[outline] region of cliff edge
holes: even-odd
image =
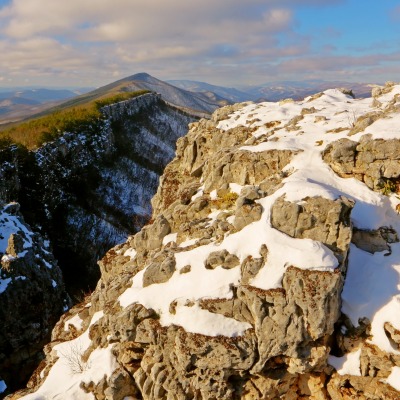
[[[61,395],[65,398],[88,399],[328,399],[398,399],[400,395],[400,252],[399,233],[400,135],[400,86],[389,82],[385,87],[374,88],[372,98],[355,100],[347,90],[331,89],[297,102],[289,100],[278,103],[245,103],[216,110],[210,121],[204,120],[190,125],[189,133],[178,141],[176,158],[166,167],[154,200],[152,222],[124,243],[110,250],[100,262],[102,276],[93,294],[62,317],[53,332],[53,340],[46,348],[46,360],[32,377],[28,389],[9,397],[28,400]]]

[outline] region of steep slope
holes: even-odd
[[[103,108],[104,118],[86,130],[66,133],[58,139],[26,155],[17,149],[13,152],[8,149],[0,152],[2,162],[0,170],[0,196],[7,201],[19,201],[28,223],[49,236],[69,289],[73,294],[94,287],[99,277],[97,262],[109,248],[122,241],[129,235],[137,231],[150,216],[150,200],[156,191],[159,177],[165,166],[174,156],[176,140],[186,132],[188,124],[197,118],[168,105],[155,94],[146,95]]]
[[[400,229],[398,187],[400,179],[400,138],[399,131],[400,85],[390,84],[373,90],[373,99],[357,100],[339,90],[328,90],[298,102],[241,104],[217,110],[211,120],[191,124],[188,135],[179,140],[175,159],[167,166],[153,202],[153,222],[126,242],[109,251],[100,263],[102,277],[95,291],[85,303],[74,308],[60,320],[53,333],[53,342],[46,348],[47,360],[31,379],[31,388],[12,397],[30,399],[64,397],[80,399],[224,399],[344,399],[348,398],[397,399],[400,395],[400,302],[400,245],[397,233]]]
[[[228,100],[233,103],[235,103],[252,100],[256,100],[259,96],[255,97],[246,92],[233,88],[229,88],[210,84],[203,82],[187,80],[169,80],[168,83],[180,88],[191,92],[210,93],[214,93],[221,97]]]
[[[0,204],[0,353],[0,379],[3,383],[4,390],[0,390],[0,396],[6,389],[13,391],[24,385],[43,355],[42,350],[43,346],[48,343],[52,329],[62,313],[66,311],[71,304],[65,290],[61,271],[50,250],[48,241],[45,241],[26,224],[21,214],[17,203]]]
[[[191,112],[198,111],[208,114],[212,112],[216,109],[224,105],[229,104],[227,100],[221,97],[215,96],[214,98],[209,94],[197,93],[181,89],[166,82],[164,82],[146,73],[138,73],[115,83],[121,83],[126,84],[129,90],[140,90],[146,89],[160,94],[164,100],[172,104],[191,111]]]
[[[97,261],[110,247],[125,240],[131,234],[135,232],[151,217],[150,200],[156,191],[159,177],[164,167],[174,156],[176,140],[187,131],[187,125],[197,118],[167,104],[153,93],[102,108],[103,117],[89,127],[73,132],[67,132],[58,139],[43,146],[36,151],[29,151],[16,145],[0,150],[0,199],[20,202],[22,212],[36,232],[41,232],[51,243],[55,255],[62,270],[68,290],[76,302],[81,301],[85,293],[96,286],[99,276]],[[29,231],[31,250],[8,256],[9,251],[3,256],[0,273],[0,379],[11,391],[20,388],[38,365],[43,345],[49,341],[51,331],[63,310],[62,299],[66,298],[61,272],[48,248],[41,249],[38,234]],[[2,239],[4,246],[0,250],[0,258],[6,251],[9,235],[18,241],[17,233],[26,231],[21,215],[15,210],[16,216],[1,213],[0,224],[0,245]],[[8,208],[18,210],[19,205]]]
[[[69,98],[76,97],[79,93],[71,90],[51,89],[24,89],[7,92],[5,91],[0,92],[0,124],[19,120],[40,112],[47,108],[53,107],[57,104]]]

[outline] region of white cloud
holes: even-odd
[[[112,81],[114,77],[126,76],[139,71],[149,72],[162,79],[177,78],[209,79],[213,83],[232,84],[249,76],[254,80],[265,81],[309,73],[311,68],[315,74],[334,70],[331,63],[340,63],[335,70],[341,73],[349,68],[361,68],[361,62],[373,62],[369,59],[348,59],[348,67],[343,58],[334,58],[335,46],[325,47],[331,49],[330,58],[313,55],[313,37],[302,36],[296,32],[296,11],[298,7],[306,5],[315,7],[343,3],[344,0],[196,0],[190,2],[186,0],[70,0],[61,2],[52,0],[14,0],[0,10],[0,69],[4,78],[24,79],[28,73],[32,82],[46,76],[46,82],[58,82],[61,76],[64,82],[80,84],[99,84]],[[390,64],[382,65],[376,56],[376,64],[369,67],[389,68]],[[339,31],[330,37],[334,45],[335,35],[341,36]]]

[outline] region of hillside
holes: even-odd
[[[0,125],[0,148],[12,142],[19,143],[31,149],[40,147],[43,143],[53,140],[65,131],[76,130],[79,125],[82,130],[93,124],[101,117],[100,108],[106,104],[121,101],[150,91],[159,94],[163,100],[185,112],[202,117],[207,116],[218,107],[228,104],[228,101],[212,93],[203,94],[195,93],[180,89],[144,73],[140,73],[112,83],[74,98],[30,116],[21,122],[12,123]]]
[[[229,88],[221,86],[213,85],[203,82],[187,80],[169,80],[168,82],[177,87],[193,92],[197,92],[206,94],[209,93],[214,93],[223,98],[228,100],[233,103],[243,102],[244,101],[255,100],[253,96],[250,93],[233,88]]]
[[[21,229],[24,223],[15,223],[16,217],[0,213],[0,317],[3,322],[0,326],[0,382],[5,380],[8,390],[16,390],[24,384],[40,360],[42,346],[50,340],[51,331],[61,312],[59,297],[66,298],[61,288],[65,286],[75,304],[81,301],[87,293],[93,290],[99,278],[98,260],[111,247],[126,240],[149,220],[151,211],[150,200],[156,191],[159,177],[167,163],[173,158],[177,139],[186,133],[188,124],[198,118],[166,103],[155,93],[147,93],[109,105],[110,98],[102,101],[101,116],[90,125],[75,124],[75,128],[34,151],[18,146],[11,146],[0,150],[0,204],[12,202],[8,208],[20,210],[30,227]],[[38,244],[28,251],[13,251],[13,236],[23,235],[28,230],[45,239],[46,246],[42,253]],[[53,267],[47,274],[39,268],[43,266]],[[43,301],[49,303],[53,307],[42,307]],[[58,286],[51,286],[50,275]]]
[[[75,97],[83,91],[76,90],[52,89],[39,89],[11,89],[0,91],[0,124],[3,124],[17,121],[38,113],[46,109],[53,107],[69,98]]]
[[[199,111],[208,114],[212,113],[217,108],[229,103],[225,98],[211,93],[199,93],[182,89],[153,77],[146,73],[138,73],[122,80],[116,82],[127,86],[131,90],[138,90],[143,89],[159,93],[164,100],[172,104],[192,112],[195,111]]]
[[[28,389],[12,397],[30,399],[64,397],[79,399],[101,398],[186,399],[344,399],[348,398],[397,399],[400,395],[400,274],[399,216],[400,144],[399,126],[400,86],[389,83],[384,87],[374,88],[372,98],[356,100],[338,89],[327,90],[297,102],[291,100],[278,103],[245,103],[216,110],[210,121],[204,120],[190,125],[189,133],[178,141],[176,158],[166,167],[153,203],[153,221],[124,243],[110,250],[100,262],[102,276],[93,294],[62,317],[53,332],[53,342],[46,347],[46,360],[36,372]]]

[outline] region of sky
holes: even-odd
[[[169,0],[0,0],[0,87],[30,86],[55,87],[97,87],[140,72],[146,72],[162,80],[183,79],[202,81],[218,85],[236,87],[288,80],[300,81],[314,79],[377,83],[388,81],[400,82],[400,0]]]

